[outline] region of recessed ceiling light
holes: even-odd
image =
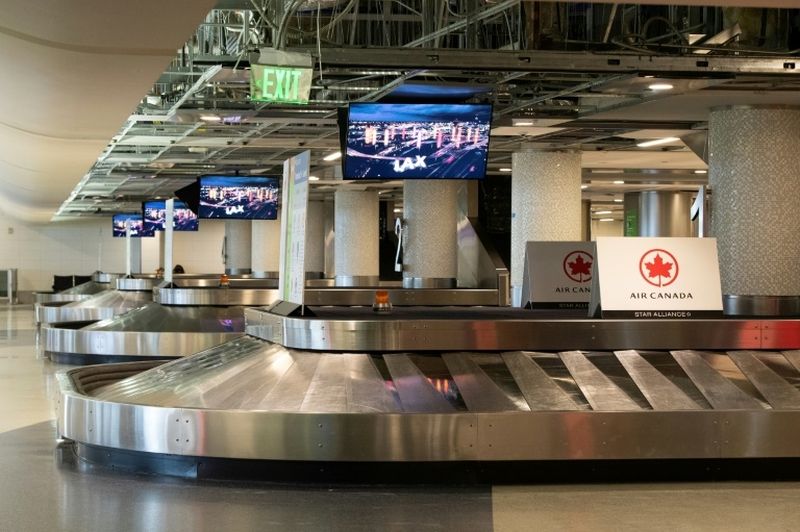
[[[516,121],[512,124],[516,127],[527,127],[534,126],[534,122],[530,121]]]
[[[316,176],[309,176],[308,179],[310,181],[318,181],[320,178]]]
[[[603,210],[601,211],[597,211],[593,214],[600,215],[605,215],[610,214],[613,212],[609,210]]]
[[[701,169],[697,170],[694,170],[694,173],[697,174],[707,174],[707,170]]]
[[[615,180],[614,179],[613,184],[620,185],[625,184],[625,181],[623,180]]]
[[[328,162],[336,160],[342,157],[340,156],[342,155],[340,151],[339,151],[326,155],[323,159],[324,161],[328,161]]]
[[[671,84],[667,83],[653,83],[648,86],[649,90],[658,91],[662,91],[671,90],[675,87]]]
[[[502,172],[511,172],[512,170],[512,168],[504,167],[503,168],[499,168],[499,171]]]
[[[587,189],[589,185],[585,184],[582,184],[580,188],[583,190]]]
[[[625,200],[619,198],[615,198],[613,201],[616,203],[621,203]]]
[[[222,118],[216,115],[200,115],[199,119],[204,121],[211,122],[218,122],[222,120]]]
[[[597,221],[601,222],[610,222],[614,221],[614,218],[602,218]]]
[[[676,137],[664,137],[666,138],[655,139],[641,142],[637,143],[637,147],[643,148],[673,143],[679,141],[680,139]]]
[[[395,213],[402,213],[403,211],[403,209],[401,208],[394,208],[393,211]]]

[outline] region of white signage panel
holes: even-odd
[[[302,306],[304,302],[305,274],[305,252],[306,222],[308,199],[308,179],[310,168],[310,151],[305,151],[284,162],[284,167],[282,195],[281,230],[279,279],[279,299],[291,303]]]
[[[596,243],[596,255],[595,274],[599,289],[595,287],[603,317],[654,319],[676,319],[722,317],[722,299],[716,238],[679,238],[599,237]]]
[[[592,242],[574,241],[564,241],[560,242],[526,242],[522,294],[522,305],[528,308],[557,308],[564,309],[587,308],[591,297],[592,268],[594,261],[594,246]]]

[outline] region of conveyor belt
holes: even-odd
[[[92,321],[108,319],[144,305],[152,300],[152,293],[145,291],[131,291],[105,290],[82,300],[65,303],[61,302],[41,303],[35,304],[34,315],[36,324],[83,321]]]
[[[170,307],[150,303],[120,315],[104,320],[93,322],[50,323],[42,326],[41,341],[46,355],[59,363],[100,363],[141,359],[179,357],[196,353],[243,335],[244,320],[242,307]]]
[[[75,369],[61,376],[60,435],[89,445],[164,454],[276,460],[415,461],[800,457],[800,407],[798,385],[797,352],[735,351],[729,353],[704,351],[534,352],[416,354],[406,353],[317,353],[292,349],[248,336],[211,349],[128,377],[124,365],[109,365],[103,369],[127,378],[102,380],[97,370]],[[82,385],[88,377],[109,384],[93,388]]]

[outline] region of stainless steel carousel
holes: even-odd
[[[159,280],[151,278],[121,278],[116,280],[117,289],[104,292],[89,300],[62,306],[42,306],[36,310],[41,324],[40,342],[46,356],[57,362],[72,364],[88,364],[185,356],[225,342],[244,334],[244,305],[270,305],[277,296],[275,279],[232,279],[228,288],[218,288],[219,276],[187,276],[175,280],[188,287],[159,288]],[[161,293],[171,294],[162,302]]]
[[[377,315],[367,308],[311,307],[313,317],[283,317],[260,308],[245,311],[248,335],[189,357],[161,365],[117,365],[76,369],[60,376],[59,432],[86,452],[113,449],[148,457],[168,455],[195,464],[211,459],[335,462],[482,462],[578,460],[799,457],[800,428],[800,320],[592,320],[572,314],[489,308],[397,308],[390,315]]]

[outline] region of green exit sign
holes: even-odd
[[[303,104],[308,103],[310,93],[313,69],[309,68],[286,66],[274,66],[258,64],[251,64],[250,80],[251,96],[251,101]]]

